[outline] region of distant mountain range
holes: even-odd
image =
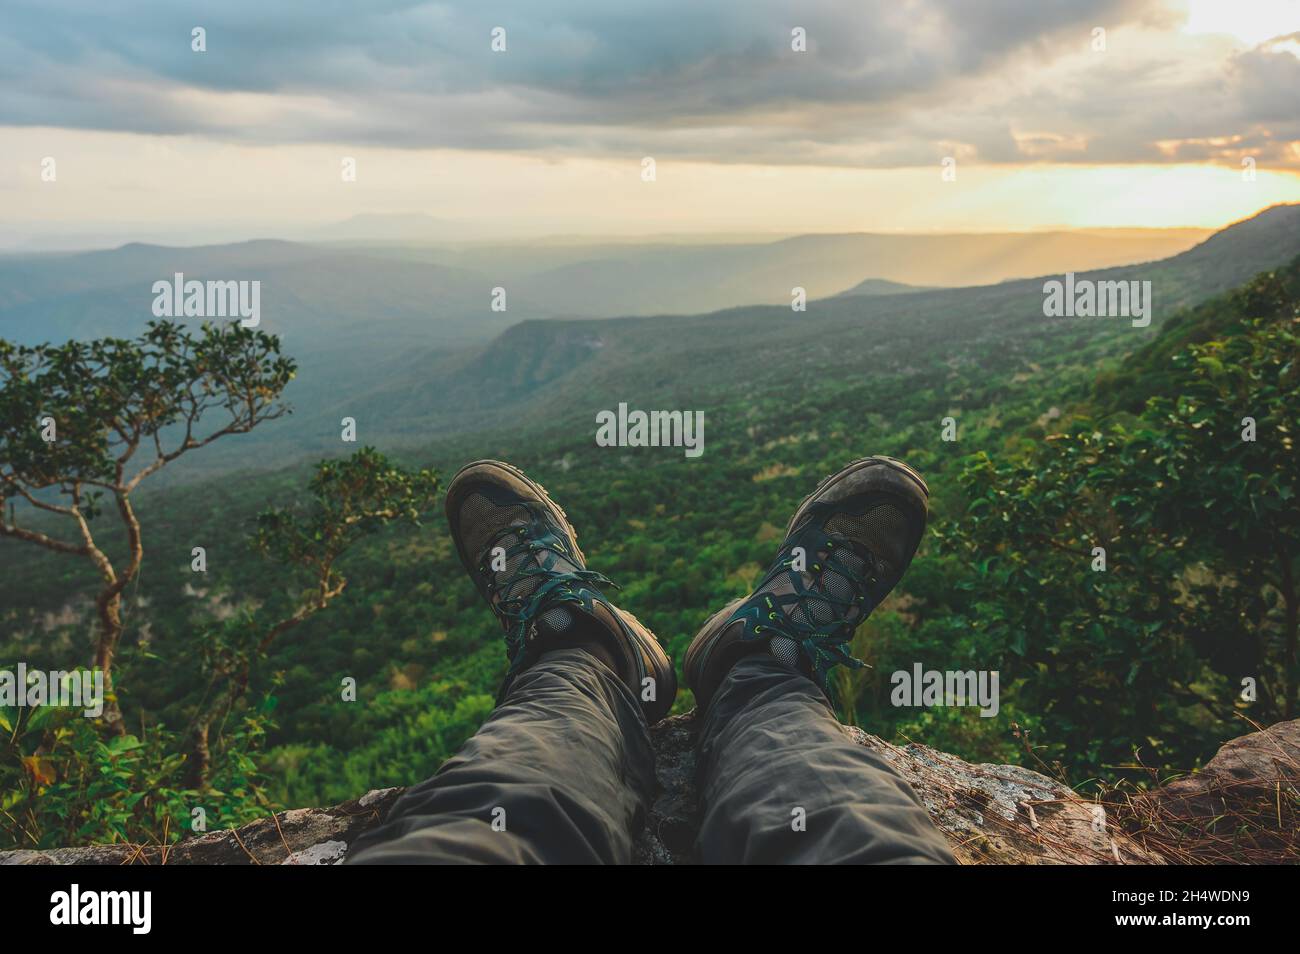
[[[1080,279],[1152,281],[1154,306],[1152,326],[1141,330],[1120,319],[1049,319],[1044,316],[1043,277],[973,287],[920,289],[872,279],[858,285],[866,291],[811,300],[807,312],[793,312],[789,304],[730,308],[705,315],[634,317],[620,319],[527,321],[510,327],[482,349],[461,355],[408,354],[386,366],[377,378],[385,383],[345,403],[363,415],[383,418],[390,433],[414,440],[514,426],[533,429],[559,421],[572,430],[574,417],[627,400],[638,406],[690,407],[715,405],[721,394],[754,392],[756,399],[782,382],[791,387],[814,386],[817,375],[839,380],[936,360],[1011,363],[1035,341],[1055,337],[1086,361],[1089,347],[1100,341],[1131,340],[1133,348],[1157,332],[1162,321],[1180,308],[1226,290],[1300,253],[1300,205],[1277,206],[1225,229],[1195,247],[1160,261],[1076,273]],[[344,411],[341,400],[322,413],[327,419]]]
[[[838,297],[847,297],[865,295],[889,295],[907,293],[917,291],[930,290],[923,286],[916,286],[882,279],[870,278],[840,293]]]
[[[109,251],[0,257],[0,336],[23,342],[135,334],[151,319],[152,283],[181,271],[187,278],[261,280],[263,321],[302,366],[288,393],[296,414],[203,454],[204,470],[273,465],[306,454],[338,451],[338,419],[356,416],[364,443],[411,444],[493,428],[531,426],[631,400],[684,408],[707,390],[748,388],[748,380],[814,374],[819,366],[841,373],[869,373],[869,359],[905,368],[915,347],[931,352],[936,341],[1001,340],[1000,350],[1014,355],[1017,336],[1057,333],[1042,315],[1042,279],[1001,280],[1013,275],[1074,273],[1152,279],[1157,290],[1156,323],[1174,307],[1223,290],[1300,251],[1300,206],[1278,206],[1187,249],[1189,233],[1073,233],[915,236],[823,235],[752,244],[583,246],[579,244],[441,247],[411,245],[350,247],[263,241],[193,248],[129,245]],[[792,287],[808,290],[808,312],[791,312]],[[492,310],[493,288],[505,288],[506,310]]]
[[[497,329],[529,317],[697,313],[740,305],[787,303],[796,285],[813,297],[828,297],[872,280],[927,286],[979,285],[1066,269],[1077,271],[1163,258],[1190,247],[1208,233],[1196,230],[1118,230],[1113,234],[1095,231],[969,235],[811,235],[754,243],[651,243],[585,244],[581,242],[445,245],[404,242],[309,244],[266,239],[214,246],[172,247],[132,243],[111,250],[0,256],[0,330],[11,338],[48,337],[117,333],[142,324],[140,302],[150,302],[149,284],[179,271],[196,278],[260,279],[272,299],[267,316],[282,310],[292,316],[297,300],[315,306],[337,301],[320,320],[384,320],[418,313],[421,333],[458,338],[464,331],[447,326],[468,317],[482,339],[493,333],[489,297],[493,287],[506,287],[513,317],[496,320]],[[366,217],[340,225],[337,235],[366,236]],[[400,231],[422,235],[425,217],[415,216]],[[382,217],[382,231],[392,231],[391,217]],[[84,291],[99,294],[73,302]]]

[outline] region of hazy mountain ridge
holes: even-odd
[[[842,292],[837,297],[848,297],[862,295],[879,295],[902,294],[925,290],[932,290],[931,286],[916,286],[875,278],[869,278]]]
[[[819,366],[838,374],[872,354],[892,367],[906,366],[911,348],[929,346],[937,335],[954,354],[966,342],[997,340],[1008,357],[1022,348],[1020,336],[1073,335],[1096,339],[1127,334],[1135,345],[1155,334],[1162,321],[1177,309],[1237,285],[1267,267],[1287,261],[1300,247],[1300,206],[1280,206],[1232,226],[1193,249],[1161,262],[1079,273],[1078,278],[1153,282],[1155,302],[1152,327],[1138,330],[1122,319],[1049,319],[1043,316],[1043,282],[1048,276],[969,288],[916,290],[901,295],[839,296],[809,302],[807,313],[792,312],[788,305],[733,308],[700,316],[665,315],[596,320],[529,322],[514,326],[460,366],[452,359],[441,373],[372,393],[360,413],[382,415],[400,431],[404,413],[419,414],[445,432],[461,432],[454,415],[469,410],[509,408],[510,423],[541,422],[615,406],[621,400],[660,402],[659,406],[705,406],[715,399],[705,396],[743,386],[747,366],[758,363],[762,379],[798,377]],[[571,343],[588,338],[599,342],[599,347],[575,349]],[[530,375],[526,368],[551,368],[545,375]],[[482,428],[486,421],[478,416],[472,426]]]
[[[764,244],[715,248],[711,257],[701,259],[698,248],[618,249],[618,256],[592,264],[581,247],[565,252],[580,259],[507,284],[508,310],[491,310],[493,279],[469,267],[473,259],[452,257],[455,266],[428,261],[423,250],[325,249],[269,240],[190,250],[141,245],[77,256],[0,259],[0,300],[30,299],[0,310],[0,334],[27,342],[136,332],[150,319],[150,282],[183,270],[188,278],[237,275],[263,281],[264,327],[280,335],[302,369],[286,394],[297,412],[228,447],[216,447],[200,462],[205,472],[245,467],[252,458],[272,465],[337,449],[339,420],[356,417],[364,440],[395,447],[477,431],[578,420],[626,399],[672,407],[699,406],[746,386],[745,375],[790,377],[819,367],[853,374],[851,364],[883,348],[891,365],[906,365],[908,349],[926,346],[937,321],[955,349],[961,340],[1006,336],[1020,323],[1032,334],[1052,333],[1042,314],[1041,278],[959,288],[913,289],[898,295],[839,294],[847,285],[835,284],[799,314],[789,309],[789,275],[818,258],[853,260],[867,248],[895,248],[870,265],[856,265],[851,287],[886,281],[887,262],[912,261],[918,249],[962,248],[967,269],[998,258],[984,236],[808,236]],[[1159,313],[1241,281],[1283,257],[1295,235],[1295,207],[1280,207],[1226,230],[1199,246],[1154,265],[1107,269],[1105,277],[1156,277]],[[713,290],[746,284],[758,272],[784,288],[778,305],[745,305],[699,314],[565,320],[540,303],[555,288],[611,306],[619,280],[594,293],[601,274],[672,287],[672,265],[684,256],[694,264],[681,279],[682,296],[709,281]],[[60,274],[89,262],[81,283],[112,282],[52,296]],[[951,262],[923,254],[930,276]],[[999,238],[1002,246],[1021,248],[1032,236]],[[835,271],[822,261],[820,275]],[[178,467],[167,480],[187,474]]]
[[[289,268],[329,267],[318,286],[324,301],[366,279],[367,271],[382,272],[394,297],[408,310],[422,306],[434,315],[438,292],[452,297],[473,292],[473,315],[486,327],[492,326],[491,288],[507,287],[513,319],[497,322],[497,328],[529,317],[699,313],[735,306],[789,301],[795,284],[806,289],[810,297],[827,297],[870,278],[913,284],[955,286],[990,283],[1070,265],[1075,271],[1162,256],[1187,246],[1190,234],[1183,229],[1148,236],[1111,238],[1087,232],[1013,233],[978,235],[811,235],[751,244],[645,244],[547,247],[524,244],[454,248],[410,246],[389,247],[320,245],[265,239],[222,245],[172,247],[134,243],[110,250],[0,256],[0,327],[10,338],[28,335],[35,313],[10,311],[25,304],[64,300],[79,293],[104,290],[109,294],[141,284],[146,305],[149,285],[181,271],[190,277],[273,281]],[[425,269],[464,280],[446,289],[431,287]],[[118,314],[114,325],[134,325],[148,309],[133,308]],[[56,334],[64,327],[57,322],[48,329]]]

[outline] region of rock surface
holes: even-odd
[[[1158,864],[1181,859],[1141,844],[1108,822],[1100,806],[1078,797],[1069,787],[1020,766],[970,763],[922,745],[895,746],[853,727],[847,730],[856,741],[881,753],[914,788],[961,862],[969,864]],[[330,809],[293,809],[233,830],[203,834],[167,848],[118,845],[0,853],[0,864],[335,864],[342,860],[357,835],[380,822],[403,789],[395,788],[374,791]],[[1151,812],[1173,804],[1184,820],[1211,819],[1222,810],[1225,786],[1233,798],[1269,806],[1284,796],[1296,803],[1296,768],[1300,763],[1300,719],[1232,740],[1201,772],[1144,796]],[[661,791],[636,847],[636,860],[643,864],[688,864],[698,819],[695,783],[694,714],[666,718],[652,728]]]
[[[971,763],[916,743],[900,748],[855,728],[845,729],[859,743],[880,753],[913,787],[962,863],[1038,864],[1043,863],[1161,863],[1164,859],[1143,849],[1120,831],[1109,832],[1092,804],[1081,799],[1064,785],[1020,766]],[[695,784],[694,715],[689,714],[666,719],[652,728],[661,791],[637,846],[637,862],[648,864],[688,864],[697,824]]]
[[[1226,743],[1201,771],[1132,798],[1129,805],[1135,828],[1142,830],[1146,842],[1177,861],[1248,863],[1300,863],[1300,720],[1291,720],[1239,737]]]
[[[230,830],[212,832],[186,839],[167,848],[144,846],[110,845],[37,851],[25,850],[0,852],[0,864],[58,864],[113,865],[128,863],[167,864],[334,864],[342,860],[351,842],[364,831],[379,823],[403,790],[394,788],[371,791],[357,799],[326,809],[294,809]]]
[[[1300,720],[1293,720],[1239,737],[1224,744],[1214,758],[1195,774],[1168,783],[1148,797],[1159,802],[1169,817],[1215,819],[1239,814],[1242,808],[1261,807],[1272,810],[1278,790],[1289,791],[1291,798],[1295,799],[1300,779]]]

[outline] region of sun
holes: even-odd
[[[1184,32],[1191,34],[1217,33],[1230,35],[1251,47],[1272,38],[1300,31],[1300,0],[1182,0],[1182,6],[1187,10],[1187,20],[1183,28]]]

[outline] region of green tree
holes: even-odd
[[[297,569],[307,585],[292,601],[290,610],[274,622],[267,622],[265,614],[249,614],[210,628],[203,636],[204,658],[214,686],[193,722],[188,783],[196,789],[206,785],[211,759],[209,731],[216,720],[231,711],[246,696],[252,667],[267,656],[276,640],[328,606],[348,585],[338,566],[340,559],[355,543],[399,519],[418,526],[421,516],[435,503],[439,477],[429,469],[410,473],[393,465],[385,456],[368,446],[346,459],[320,462],[309,486],[311,501],[303,506],[267,510],[260,514],[252,543],[257,552],[281,565]]]
[[[102,672],[108,699],[103,720],[116,735],[125,731],[112,678],[116,650],[122,632],[121,595],[138,574],[144,554],[143,534],[131,497],[143,481],[183,455],[229,435],[244,433],[289,411],[279,398],[295,373],[295,362],[281,355],[279,340],[259,330],[205,323],[197,334],[173,322],[151,322],[146,333],[132,340],[114,338],[27,347],[0,340],[0,505],[0,535],[91,562],[102,583],[95,601],[99,626],[92,665]],[[105,497],[116,511],[125,532],[126,558],[114,564],[91,530]],[[15,501],[70,521],[75,533],[71,540],[20,523]]]
[[[1260,720],[1294,716],[1297,700],[1295,563],[1300,554],[1300,517],[1294,504],[1297,477],[1291,415],[1300,402],[1297,270],[1262,276],[1227,301],[1234,333],[1186,347],[1171,360],[1174,395],[1153,397],[1136,419],[1081,420],[1004,464],[983,453],[969,459],[960,478],[970,501],[965,514],[946,530],[946,546],[972,567],[973,623],[1001,652],[1005,684],[1018,679],[1021,708],[1041,714],[1048,732],[1073,764],[1094,766],[1125,757],[1125,747],[1146,742],[1185,757],[1234,729],[1231,716],[1245,676],[1256,678],[1262,691],[1252,711]]]
[[[1262,292],[1282,290],[1276,283],[1262,282],[1252,287],[1251,301],[1277,309],[1272,317],[1249,320],[1243,333],[1193,347],[1174,362],[1188,371],[1183,394],[1176,399],[1158,398],[1149,403],[1147,416],[1162,419],[1163,428],[1153,432],[1146,454],[1160,458],[1168,475],[1167,490],[1151,501],[1151,522],[1162,538],[1203,556],[1221,580],[1233,580],[1247,597],[1273,593],[1280,602],[1280,619],[1256,618],[1231,655],[1241,658],[1277,661],[1281,684],[1269,687],[1262,672],[1263,689],[1282,699],[1281,717],[1295,718],[1298,703],[1297,618],[1300,601],[1295,567],[1300,554],[1300,509],[1296,506],[1297,462],[1292,419],[1300,400],[1300,302],[1294,298],[1271,299]]]

